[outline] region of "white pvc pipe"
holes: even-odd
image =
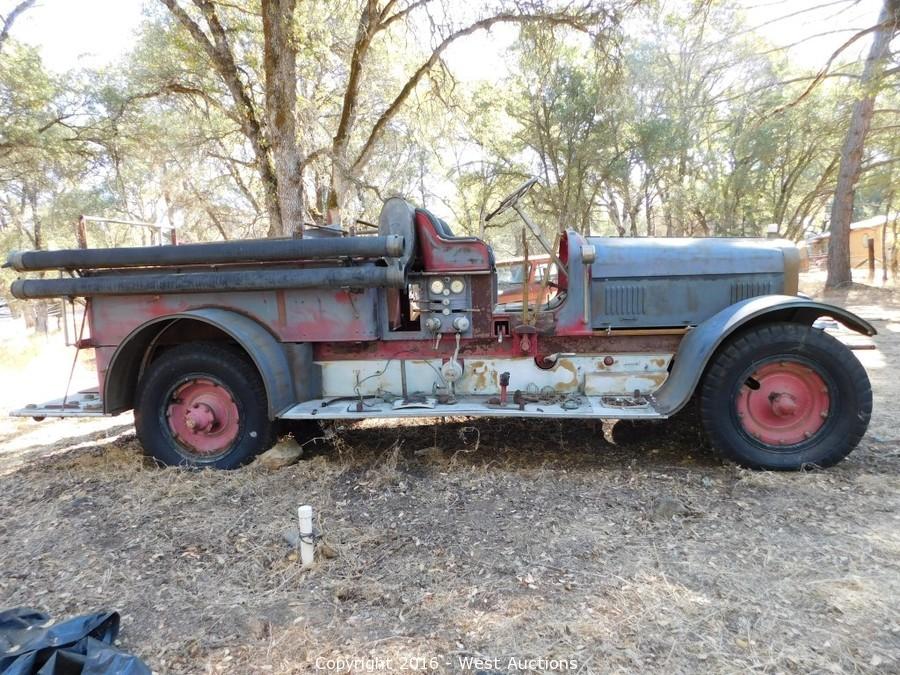
[[[315,542],[312,523],[313,517],[313,510],[311,505],[303,505],[298,508],[299,528],[300,538],[300,556],[301,562],[304,567],[308,567],[312,565],[314,561]]]

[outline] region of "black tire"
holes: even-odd
[[[845,458],[856,446],[866,431],[872,411],[872,390],[865,369],[846,346],[821,330],[795,323],[771,323],[752,328],[731,339],[722,346],[710,362],[701,385],[700,412],[703,425],[711,443],[723,456],[748,468],[774,470],[796,470],[808,467],[830,467]],[[804,411],[800,413],[825,419],[817,430],[803,432],[805,437],[800,441],[791,440],[786,444],[767,443],[759,433],[746,430],[746,421],[739,412],[738,398],[754,396],[750,390],[759,389],[759,383],[751,377],[766,367],[773,371],[785,367],[812,373],[814,382],[825,385],[820,391],[827,396],[827,408],[815,414]],[[774,410],[773,398],[780,394],[769,394],[768,398]]]
[[[275,440],[275,426],[268,418],[267,399],[263,382],[255,367],[239,349],[216,343],[193,343],[177,346],[163,353],[149,365],[138,386],[135,409],[135,425],[138,437],[146,453],[163,465],[200,468],[233,469],[241,466],[272,446]],[[222,441],[224,446],[214,452],[198,452],[180,440],[168,421],[172,404],[182,402],[173,395],[192,382],[207,382],[226,392],[237,412],[229,435],[234,434],[233,439]]]

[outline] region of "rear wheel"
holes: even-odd
[[[713,446],[728,458],[752,469],[794,470],[809,466],[827,467],[836,464],[853,450],[867,429],[872,407],[871,387],[865,370],[847,347],[821,330],[795,323],[775,323],[752,328],[727,343],[712,360],[702,383],[700,410],[703,424]]]
[[[240,466],[271,446],[274,441],[274,426],[267,416],[267,400],[263,383],[253,364],[237,349],[213,343],[174,346],[150,364],[139,385],[135,410],[135,425],[138,436],[146,452],[162,464],[231,469]]]

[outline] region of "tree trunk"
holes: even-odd
[[[655,228],[653,220],[652,205],[652,201],[650,195],[649,186],[645,182],[644,197],[644,206],[646,222],[646,236],[651,237],[655,236]]]
[[[885,214],[886,218],[881,233],[882,259],[882,282],[888,282],[888,260],[887,237],[887,232],[891,217],[891,213],[893,206],[893,202],[895,194],[893,188],[889,193],[887,201],[886,213]]]
[[[855,102],[852,111],[849,128],[842,147],[838,180],[831,212],[826,287],[836,287],[853,282],[850,258],[850,231],[856,186],[860,176],[865,140],[873,117],[875,100],[879,89],[878,84],[884,60],[888,53],[891,39],[897,28],[896,21],[900,12],[900,0],[885,0],[879,19],[880,28],[876,31],[861,77],[862,97]]]
[[[326,224],[341,225],[341,213],[346,201],[346,197],[348,181],[346,179],[342,166],[343,163],[338,156],[332,161],[332,171],[326,211]]]
[[[891,258],[891,270],[896,283],[898,272],[898,246],[898,230],[897,225],[900,220],[895,213],[892,225],[892,235]],[[885,224],[885,229],[887,226],[887,221]]]
[[[214,3],[209,0],[193,0],[193,4],[202,12],[211,33],[211,38],[176,0],[160,0],[173,14],[205,52],[230,93],[235,105],[235,112],[240,122],[241,130],[251,146],[262,185],[266,208],[270,222],[269,235],[274,235],[283,231],[281,211],[278,196],[278,179],[268,149],[268,142],[250,90],[243,82],[225,29],[219,20]]]
[[[37,208],[37,191],[26,187],[26,196],[32,213],[33,231],[33,242],[35,250],[42,250],[44,247],[42,225]],[[30,308],[34,322],[35,332],[46,336],[48,333],[48,318],[49,308],[46,300],[41,300],[30,303]],[[40,272],[38,276],[43,277],[45,272]]]
[[[296,103],[297,95],[296,50],[293,38],[293,20],[296,0],[262,0],[261,6],[264,38],[264,58],[267,128],[277,184],[276,188],[281,217],[280,230],[276,235],[301,237],[303,228],[302,176],[299,170],[300,156],[296,134]]]

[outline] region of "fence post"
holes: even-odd
[[[875,274],[875,241],[873,237],[869,237],[867,240],[868,258],[869,280],[870,282],[874,282]]]

